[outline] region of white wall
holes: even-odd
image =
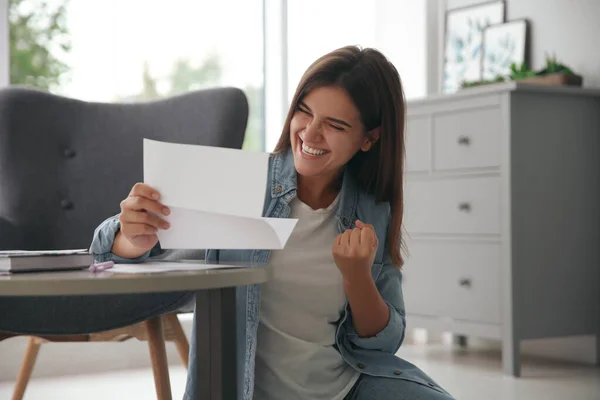
[[[600,0],[506,0],[506,20],[526,18],[530,20],[531,38],[530,54],[531,58],[531,67],[535,69],[543,67],[545,60],[545,53],[556,53],[557,58],[582,75],[584,79],[584,86],[600,86],[600,51],[598,51],[597,40],[600,36]],[[482,2],[475,0],[446,0],[446,10],[476,4]]]
[[[288,1],[288,53],[289,57],[288,70],[288,102],[292,98],[303,73],[318,58],[331,51],[346,45],[359,45],[363,47],[374,47],[376,28],[375,2],[362,0],[309,0],[295,1]]]
[[[266,91],[266,150],[271,151],[280,135],[284,116],[302,75],[311,63],[328,52],[346,45],[359,45],[363,47],[374,47],[382,51],[397,68],[403,81],[406,98],[424,97],[427,92],[426,25],[426,5],[429,0],[329,0],[325,2],[318,0],[289,1],[267,0],[265,53],[266,71],[265,87]],[[286,6],[288,18],[284,21],[277,20]],[[281,48],[282,43],[287,43],[287,48]]]
[[[7,86],[9,83],[9,49],[7,45],[9,43],[8,16],[8,0],[0,0],[0,87]]]
[[[427,18],[426,1],[422,0],[376,0],[375,25],[375,46],[385,54],[398,70],[403,84],[405,94],[408,99],[423,97],[427,92],[427,30],[426,22]]]
[[[445,0],[426,0],[426,32],[425,36],[426,44],[427,75],[426,82],[426,91],[427,95],[437,94],[441,85],[441,79],[443,71],[442,66],[442,62],[444,29]]]
[[[301,2],[289,2],[288,33],[289,54],[288,97],[291,98],[302,75],[308,66],[319,57],[336,48],[346,45],[359,45],[363,47],[373,47],[383,52],[398,70],[403,80],[404,88],[408,98],[423,97],[426,92],[426,0],[329,0],[325,2],[318,0],[305,0]],[[314,9],[320,9],[316,14]]]
[[[275,87],[280,83],[287,86],[287,97],[283,107],[285,112],[302,75],[311,63],[321,56],[337,48],[347,45],[357,45],[376,48],[384,53],[398,70],[403,82],[405,94],[408,99],[422,97],[427,94],[427,46],[426,7],[429,0],[329,0],[325,2],[321,0],[305,0],[301,1],[286,1],[288,9],[287,28],[287,80],[283,82],[277,72],[274,76],[267,73],[267,97],[273,99],[273,92],[278,96],[284,91]],[[268,115],[279,115],[281,111],[279,106],[267,102],[266,150],[271,151],[281,131],[281,124],[271,125],[279,122],[277,118],[269,118]],[[271,57],[277,57],[276,51],[271,53]],[[279,39],[267,38],[268,42]],[[267,44],[266,51],[273,47]],[[277,111],[270,112],[269,107]]]

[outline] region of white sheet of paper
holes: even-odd
[[[177,144],[144,139],[143,143],[144,175],[144,182],[159,191],[162,197],[160,201],[169,206],[216,213],[261,218],[267,181],[269,154],[260,152],[254,152],[206,146]]]
[[[163,218],[171,224],[171,228],[167,230],[160,230],[158,234],[161,247],[171,249],[283,249],[297,222],[297,219],[262,218],[253,218],[228,215],[171,207],[171,214]]]
[[[163,262],[146,262],[138,264],[115,264],[112,268],[106,271],[121,273],[135,274],[156,273],[160,273],[176,271],[207,270],[233,268],[242,268],[245,266],[239,265],[207,264],[195,263]]]
[[[158,235],[161,247],[165,249],[260,249],[272,250],[284,248],[296,224],[298,219],[262,218],[262,212],[265,198],[268,170],[268,154],[221,148],[167,143],[144,139],[144,182],[161,192],[161,202],[170,207],[171,215],[163,217],[172,226],[167,230],[159,230]]]

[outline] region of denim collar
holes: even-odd
[[[297,187],[297,174],[295,167],[291,148],[284,152],[273,155],[273,163],[271,181],[271,194],[272,198],[278,198],[290,194],[286,198],[288,203],[296,195]],[[347,171],[344,171],[340,196],[340,203],[337,209],[336,216],[340,225],[340,230],[342,230],[355,227],[356,213],[359,191],[356,181]]]

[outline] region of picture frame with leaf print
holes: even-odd
[[[488,26],[484,31],[483,42],[482,65],[482,80],[492,80],[498,77],[509,77],[511,74],[511,65],[521,66],[529,64],[528,55],[528,48],[529,42],[528,38],[529,24],[526,19],[521,19],[500,24]]]
[[[442,93],[447,94],[457,92],[464,81],[479,81],[481,77],[481,67],[483,47],[483,34],[486,27],[505,22],[505,0],[481,3],[471,6],[448,10],[446,13],[443,62]]]

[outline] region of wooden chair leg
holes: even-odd
[[[158,400],[172,400],[172,395],[171,391],[169,374],[166,350],[163,332],[162,321],[160,317],[145,321],[145,323],[148,334],[148,340],[156,391]]]
[[[12,400],[22,400],[29,381],[38,355],[41,344],[36,338],[30,336],[27,347],[22,363],[13,394]]]
[[[186,369],[188,368],[189,360],[189,343],[184,331],[178,318],[176,314],[168,314],[164,316],[168,321],[172,329],[175,336],[175,344],[178,352]]]

